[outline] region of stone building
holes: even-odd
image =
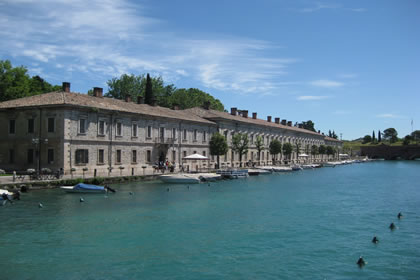
[[[225,135],[230,146],[233,133],[246,133],[251,141],[248,153],[243,158],[243,162],[255,162],[266,165],[273,163],[268,152],[268,145],[274,139],[300,147],[300,155],[312,145],[332,145],[340,147],[342,142],[302,128],[291,126],[292,122],[275,118],[273,123],[270,116],[265,120],[258,119],[256,112],[249,118],[248,111],[232,108],[230,113],[211,110],[206,106],[184,110],[176,110],[143,104],[142,99],[134,100],[119,100],[103,97],[101,88],[94,88],[93,96],[71,92],[69,83],[64,83],[61,91],[32,96],[0,103],[0,168],[7,170],[20,170],[49,168],[54,171],[62,169],[65,174],[86,174],[99,176],[140,175],[150,171],[156,162],[169,160],[178,167],[182,165],[188,170],[195,170],[199,167],[215,167],[215,159],[199,164],[195,162],[183,162],[182,157],[196,153],[210,157],[209,142],[212,134],[218,131]],[[222,167],[239,166],[239,156],[230,150],[222,159]],[[279,157],[277,162],[286,163],[298,162],[309,159],[299,159],[296,148],[289,159]],[[262,136],[265,148],[259,158],[255,145],[256,136]]]

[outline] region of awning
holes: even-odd
[[[205,156],[198,154],[194,154],[187,156],[182,159],[184,160],[209,160],[209,158]]]

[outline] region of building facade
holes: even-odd
[[[141,175],[149,172],[159,162],[171,161],[175,166],[194,171],[200,168],[215,168],[215,157],[210,156],[209,142],[213,133],[218,132],[226,136],[230,148],[228,153],[222,157],[221,167],[236,167],[240,165],[238,154],[232,152],[231,146],[232,136],[236,133],[246,133],[250,141],[248,152],[242,157],[242,162],[255,163],[265,165],[274,164],[268,150],[269,143],[275,138],[282,143],[290,143],[296,148],[288,159],[280,155],[276,155],[276,163],[295,163],[309,160],[298,155],[308,151],[308,147],[315,145],[331,145],[337,148],[341,147],[341,142],[302,128],[291,126],[291,122],[281,121],[277,117],[273,123],[270,116],[266,121],[257,118],[255,113],[250,118],[247,111],[232,108],[230,113],[211,110],[206,106],[184,110],[176,110],[144,104],[140,98],[134,102],[130,100],[119,100],[103,97],[101,88],[94,88],[93,96],[70,92],[70,83],[63,83],[63,90],[4,102],[0,105],[0,168],[8,171],[47,168],[53,171],[61,170],[66,174],[88,174],[96,176]],[[195,153],[210,157],[210,160],[201,163],[183,161],[183,158]],[[257,136],[262,137],[265,149],[258,154],[255,144]],[[316,161],[322,159],[318,156],[310,159]]]

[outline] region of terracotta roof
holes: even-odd
[[[184,120],[215,125],[215,123],[183,110],[173,110],[168,108],[157,106],[152,106],[145,104],[137,104],[133,102],[126,102],[122,100],[115,99],[104,97],[95,97],[84,94],[71,92],[58,91],[6,101],[0,103],[0,109],[35,107],[39,107],[55,105],[66,105],[82,107],[96,108],[104,110],[108,110],[132,113],[151,116],[162,117],[180,120]]]
[[[326,137],[321,134],[301,128],[279,124],[260,119],[255,119],[248,117],[247,118],[237,115],[235,116],[230,114],[230,113],[213,110],[208,110],[198,107],[193,108],[184,110],[189,111],[203,118],[206,118],[210,120],[214,120],[221,119],[246,123],[255,125],[266,126],[270,127],[283,129],[306,134],[316,135],[322,137]]]
[[[328,141],[342,142],[342,141],[337,139],[326,136],[324,136],[325,138],[324,139]]]

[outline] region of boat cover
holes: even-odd
[[[104,190],[104,187],[103,186],[91,185],[82,183],[78,183],[80,184],[75,185],[73,189],[78,190]]]

